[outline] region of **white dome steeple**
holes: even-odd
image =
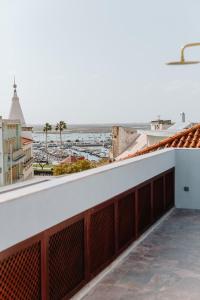
[[[19,99],[17,95],[17,86],[15,82],[15,78],[14,77],[14,82],[13,86],[14,90],[14,94],[12,100],[12,102],[9,115],[9,119],[14,120],[20,120],[22,126],[24,126],[26,125],[24,117],[20,104]]]

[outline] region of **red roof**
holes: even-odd
[[[26,145],[34,143],[33,142],[33,140],[31,139],[22,137],[21,140],[23,145]]]
[[[200,123],[188,129],[186,129],[178,133],[173,136],[167,138],[158,143],[155,144],[147,147],[132,154],[129,154],[125,159],[145,154],[159,150],[167,148],[200,148]]]
[[[60,162],[61,164],[65,164],[77,162],[79,160],[83,160],[86,158],[82,157],[70,156],[72,155],[69,156]]]

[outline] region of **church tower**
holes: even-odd
[[[33,176],[33,168],[32,164],[33,160],[33,151],[32,146],[33,142],[32,137],[32,127],[26,125],[25,119],[20,105],[19,98],[17,94],[17,86],[14,78],[14,84],[13,86],[14,90],[14,94],[12,98],[12,101],[9,115],[9,119],[12,120],[19,120],[21,124],[21,130],[22,128],[21,135],[21,139],[22,149],[24,154],[23,171],[23,180],[31,179]]]
[[[13,86],[14,90],[14,94],[12,98],[12,102],[9,115],[9,119],[14,120],[20,120],[22,127],[26,126],[26,125],[23,113],[20,105],[19,98],[17,95],[17,86],[14,78],[14,84]]]

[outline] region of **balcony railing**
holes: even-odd
[[[182,193],[182,186],[186,179],[191,177],[190,172],[194,172],[195,168],[194,156],[200,157],[199,152],[187,151],[167,150],[160,152],[106,166],[96,169],[23,188],[0,195],[0,262],[0,273],[4,275],[0,279],[2,298],[8,298],[11,292],[13,298],[26,299],[67,299],[77,291],[110,263],[125,249],[174,205],[175,199],[174,192],[176,187],[176,196]],[[184,172],[183,163],[187,160],[187,171]],[[176,180],[176,185],[174,169],[179,176]],[[176,200],[177,205],[181,207],[181,202]],[[188,168],[191,163],[193,168]]]
[[[12,152],[12,161],[15,162],[16,162],[24,157],[25,155],[23,151],[23,149],[19,149],[17,150]],[[10,160],[11,155],[9,154],[8,158],[9,157]]]
[[[26,161],[25,160],[23,164],[24,168],[28,167],[29,165],[33,163],[34,160],[32,156],[31,158]]]

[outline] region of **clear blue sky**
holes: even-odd
[[[166,1],[156,0],[20,0],[0,0],[0,109],[0,114],[7,118],[11,100],[13,75],[16,76],[21,103],[27,123],[55,122],[62,119],[70,123],[127,122],[148,121],[159,115],[164,118],[177,119],[180,112],[185,110],[188,120],[200,121],[200,65],[184,67],[166,67],[164,62],[179,58],[179,49],[184,43],[196,41],[200,41],[200,29],[199,22],[200,0],[170,0]],[[200,59],[200,48],[188,50],[187,56],[196,59]]]

